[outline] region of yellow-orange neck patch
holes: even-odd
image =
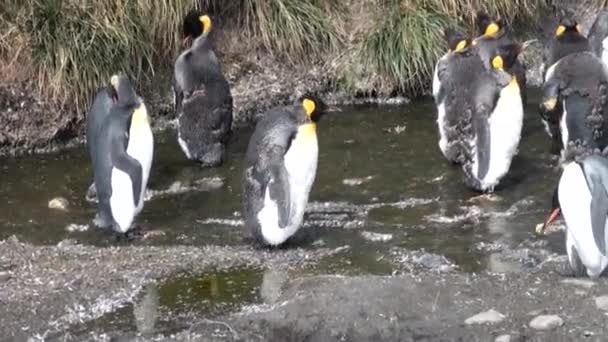
[[[212,25],[210,17],[208,15],[204,15],[199,17],[199,21],[200,21],[203,27],[203,33],[207,33],[211,28]]]
[[[493,67],[496,69],[498,69],[502,70],[504,65],[504,64],[503,60],[501,56],[495,56],[492,60],[491,62]]]
[[[566,31],[566,27],[563,25],[559,25],[556,30],[555,33],[556,36],[560,36],[561,35]]]
[[[312,114],[315,110],[316,106],[313,100],[307,99],[305,99],[302,101],[302,105],[308,117],[310,118]]]

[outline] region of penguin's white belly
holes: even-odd
[[[563,109],[562,116],[560,120],[560,130],[562,141],[563,146],[564,148],[568,146],[569,133],[567,125],[567,113],[568,115],[566,108],[566,100],[564,100],[563,103]]]
[[[602,49],[601,58],[605,65],[608,66],[608,37],[607,37],[603,39],[602,44]]]
[[[443,101],[437,105],[437,111],[438,115],[437,122],[438,127],[440,136],[439,145],[441,151],[447,159],[448,152],[448,142],[445,130],[445,101]]]
[[[127,150],[127,154],[128,154],[139,162],[142,168],[142,177],[141,192],[135,215],[137,215],[143,208],[144,200],[149,176],[153,159],[154,147],[153,133],[149,124],[146,120],[145,122],[132,123]]]
[[[114,227],[117,231],[124,233],[128,231],[136,214],[136,208],[133,197],[133,192],[132,181],[128,174],[114,167],[112,167],[111,180],[112,194],[110,198],[110,205],[112,216],[117,225]]]
[[[191,154],[190,154],[188,146],[186,142],[182,139],[180,129],[180,123],[182,114],[179,115],[177,122],[178,142],[180,147],[188,159],[191,159]]]
[[[493,112],[489,117],[490,139],[490,156],[488,172],[481,181],[483,189],[488,189],[492,188],[498,184],[500,180],[508,171],[513,158],[517,153],[521,135],[521,131],[523,123],[523,107],[519,87],[514,80],[509,85],[501,90],[500,97]]]
[[[318,143],[315,135],[314,137],[296,137],[284,157],[284,164],[288,174],[290,190],[290,213],[289,222],[287,226],[283,228],[279,227],[279,222],[278,207],[275,201],[270,198],[268,187],[266,190],[263,209],[257,215],[261,228],[261,232],[266,242],[271,245],[277,245],[284,242],[298,230],[302,223],[310,191],[315,178],[318,158]]]
[[[590,211],[591,197],[585,178],[580,166],[576,163],[572,162],[564,169],[559,185],[558,194],[563,217],[572,241],[569,241],[575,248],[590,277],[597,277],[601,274],[608,264],[608,257],[602,255],[597,246],[593,234]],[[572,260],[571,249],[567,248],[568,255]]]

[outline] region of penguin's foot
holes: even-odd
[[[97,202],[97,193],[95,183],[92,183],[89,187],[85,196],[86,201],[91,202]]]
[[[97,213],[94,219],[93,220],[93,224],[98,228],[103,229],[107,229],[111,227],[112,227],[112,222],[111,222],[98,213]]]
[[[563,277],[575,277],[575,273],[570,266],[568,262],[564,262],[556,266],[556,273]]]
[[[116,242],[131,242],[136,240],[140,240],[144,235],[143,233],[143,229],[139,226],[135,226],[132,228],[124,233],[119,233],[117,232],[115,236]]]

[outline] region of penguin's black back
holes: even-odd
[[[570,54],[581,52],[591,51],[591,47],[588,40],[583,36],[574,32],[567,32],[562,35],[557,37],[556,37],[551,41],[549,58],[548,62],[546,66],[547,68],[551,66],[564,57]]]
[[[182,140],[187,144],[191,159],[197,160],[208,166],[218,165],[222,160],[224,153],[224,145],[229,141],[233,117],[233,101],[229,85],[222,72],[221,64],[214,53],[206,36],[200,36],[195,42],[191,48],[186,51],[176,60],[175,73],[176,107],[179,123],[179,133]]]
[[[575,141],[576,144],[581,143],[591,148],[597,148],[604,149],[608,144],[608,77],[606,73],[606,68],[600,58],[591,52],[583,52],[568,55],[560,60],[553,72],[553,76],[560,80],[560,92],[562,99],[566,101],[567,124],[568,128],[569,141]]]
[[[479,75],[485,73],[486,69],[481,62],[475,49],[467,49],[462,52],[456,53],[450,56],[447,62],[446,69],[446,76],[444,80],[445,94],[445,123],[446,137],[448,142],[452,142],[446,157],[453,162],[460,163],[465,163],[467,147],[465,146],[467,138],[473,136],[472,124],[474,108],[474,100],[476,91],[476,87]]]
[[[89,152],[90,157],[93,158],[94,149],[97,144],[97,138],[102,128],[103,124],[109,116],[111,109],[114,104],[112,97],[108,89],[104,87],[97,93],[87,116],[86,137],[87,148]]]

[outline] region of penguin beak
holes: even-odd
[[[327,112],[341,112],[341,108],[334,106],[330,106],[324,111]]]
[[[553,209],[552,211],[545,221],[545,222],[542,227],[540,233],[544,233],[545,230],[548,225],[558,217],[561,211],[560,208],[555,208],[557,209]]]

